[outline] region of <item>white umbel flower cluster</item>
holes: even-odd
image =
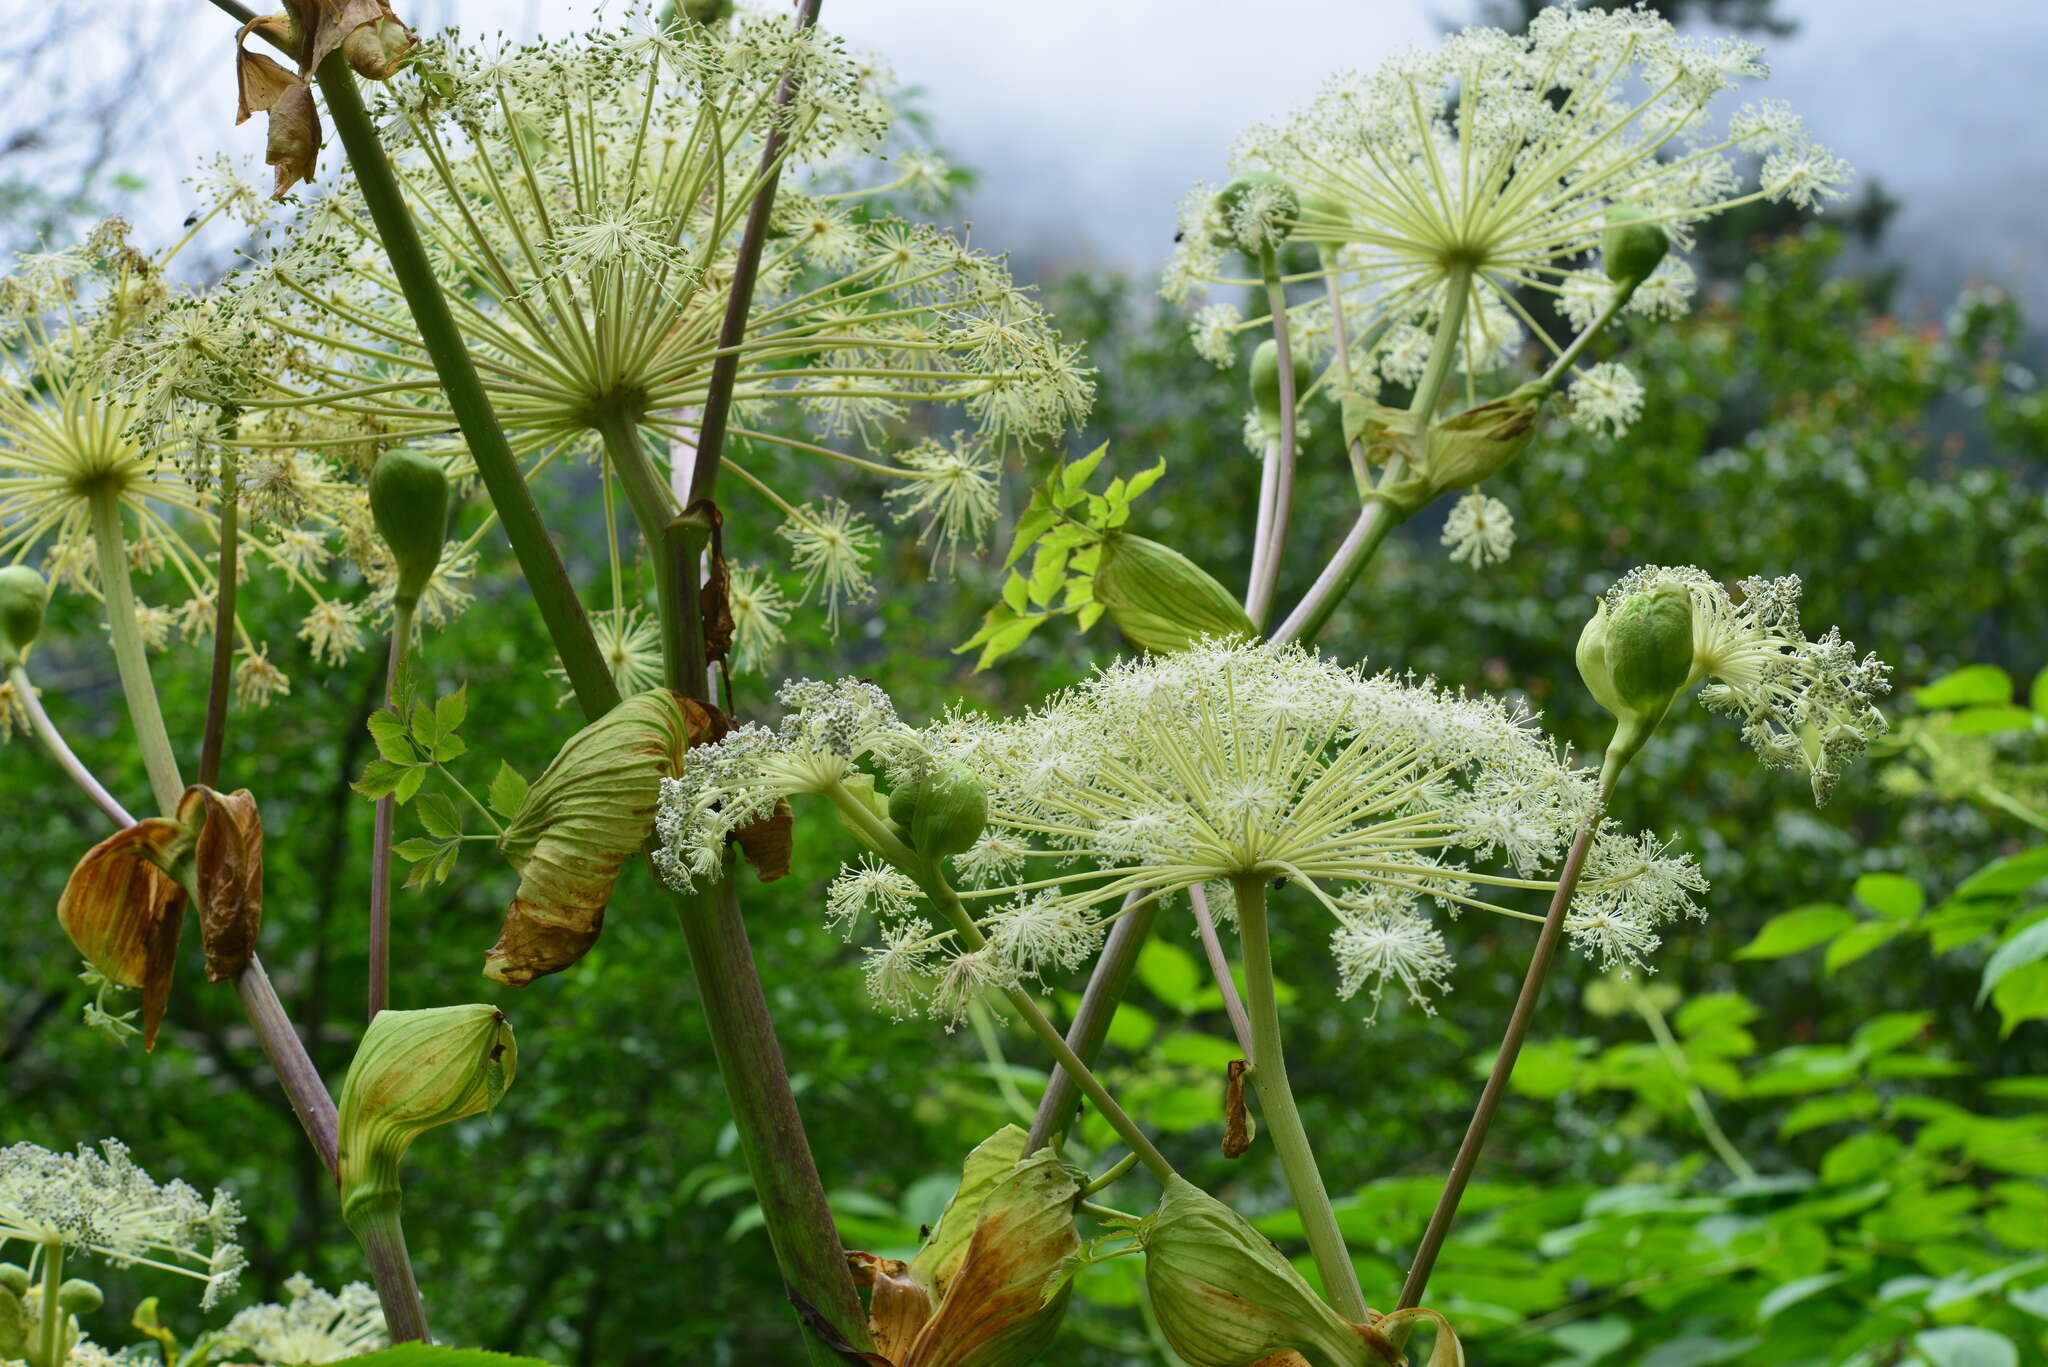
[[[222,1340],[271,1364],[326,1364],[358,1357],[388,1346],[388,1331],[376,1292],[364,1283],[350,1283],[334,1294],[318,1287],[305,1274],[295,1274],[285,1282],[286,1303],[255,1305],[236,1314],[221,1333]]]
[[[1233,173],[1278,175],[1294,188],[1297,211],[1274,226],[1319,251],[1321,295],[1297,298],[1291,328],[1322,338],[1333,305],[1345,313],[1351,370],[1409,384],[1423,372],[1437,321],[1458,294],[1461,362],[1468,376],[1500,368],[1533,337],[1557,356],[1565,349],[1524,302],[1532,295],[1549,299],[1575,328],[1590,326],[1614,297],[1615,286],[1599,269],[1599,241],[1615,206],[1627,206],[1684,245],[1690,225],[1745,203],[1768,199],[1814,209],[1840,194],[1851,173],[1780,101],[1747,104],[1723,121],[1713,109],[1720,96],[1766,74],[1759,47],[1740,41],[1681,37],[1662,16],[1640,8],[1544,10],[1522,35],[1471,27],[1435,47],[1395,57],[1370,74],[1339,74],[1307,107],[1241,138],[1232,156]],[[1163,294],[1178,301],[1207,287],[1256,285],[1234,265],[1231,234],[1213,195],[1199,191],[1183,208],[1178,250],[1166,272]],[[1693,276],[1673,256],[1627,301],[1630,309],[1656,317],[1683,309]],[[1200,315],[1203,355],[1229,361],[1228,331],[1269,326],[1270,316],[1231,321]]]
[[[1468,907],[1539,921],[1537,910],[1512,904],[1555,888],[1545,876],[1595,806],[1594,787],[1519,710],[1423,681],[1347,668],[1297,646],[1207,641],[1184,653],[1122,661],[1013,721],[957,713],[912,732],[866,683],[790,685],[782,695],[792,711],[777,733],[752,726],[690,754],[683,777],[664,786],[660,864],[674,881],[716,868],[727,836],[793,792],[823,793],[873,806],[871,784],[959,766],[986,790],[988,825],[974,846],[941,862],[986,943],[967,953],[952,930],[935,930],[923,889],[868,860],[848,868],[827,898],[832,921],[850,933],[871,914],[881,927],[867,967],[876,1000],[898,1017],[922,1009],[955,1020],[975,992],[1082,966],[1127,896],[1166,897],[1205,884],[1227,916],[1230,879],[1287,880],[1328,914],[1343,995],[1396,982],[1417,1001],[1444,984],[1451,962],[1429,909],[1455,917]],[[1609,860],[1581,883],[1584,904],[1621,905],[1649,931],[1692,907],[1701,883],[1690,862],[1643,836],[1630,851],[1659,850],[1654,857]]]
[[[1611,608],[1630,596],[1666,583],[1688,589],[1693,605],[1694,660],[1687,686],[1705,680],[1700,699],[1707,708],[1740,719],[1744,736],[1767,767],[1808,772],[1817,804],[1825,804],[1844,768],[1889,728],[1875,701],[1890,691],[1890,668],[1873,653],[1862,655],[1833,626],[1819,639],[1808,639],[1799,621],[1800,577],[1743,578],[1732,595],[1716,578],[1698,567],[1642,566],[1618,581],[1606,595]]]
[[[202,1304],[208,1307],[234,1286],[246,1259],[233,1239],[242,1217],[233,1196],[217,1191],[209,1200],[180,1180],[159,1184],[133,1162],[124,1143],[108,1138],[96,1150],[82,1145],[71,1154],[53,1152],[25,1142],[0,1149],[0,1250],[13,1241],[96,1256],[118,1267],[144,1265],[194,1278],[206,1284]]]
[[[1454,506],[1447,516],[1440,538],[1441,544],[1450,548],[1452,561],[1468,563],[1476,569],[1508,560],[1516,539],[1513,515],[1504,502],[1476,491],[1468,491]]]

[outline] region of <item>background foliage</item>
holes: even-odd
[[[1894,317],[1883,269],[1844,270],[1836,232],[1748,223],[1708,245],[1717,280],[1693,317],[1625,340],[1651,402],[1620,443],[1556,427],[1500,482],[1522,534],[1511,561],[1480,573],[1448,562],[1428,510],[1393,543],[1322,640],[1334,653],[1528,695],[1574,745],[1597,747],[1603,719],[1577,685],[1568,649],[1597,592],[1633,563],[1701,560],[1717,574],[1805,574],[1809,622],[1836,623],[1932,692],[1898,697],[1899,743],[1816,815],[1804,786],[1761,771],[1727,728],[1691,709],[1639,760],[1621,799],[1628,820],[1675,834],[1713,876],[1712,920],[1672,937],[1651,980],[1558,976],[1436,1286],[1479,1361],[1504,1364],[1921,1362],[1946,1367],[2048,1362],[2048,932],[2041,903],[2048,569],[2047,420],[2021,318],[1994,287],[1971,292],[1943,319]],[[620,886],[602,943],[577,969],[515,993],[477,975],[513,882],[504,864],[473,849],[444,886],[399,895],[397,1005],[497,999],[521,1032],[521,1077],[497,1115],[432,1137],[410,1165],[407,1231],[439,1334],[577,1364],[778,1362],[790,1334],[676,933],[641,867]],[[108,1049],[76,1024],[84,993],[50,908],[97,818],[35,749],[0,751],[0,866],[10,870],[0,988],[0,1138],[64,1146],[117,1129],[156,1174],[236,1189],[249,1211],[250,1295],[270,1297],[299,1268],[328,1284],[362,1275],[327,1188],[233,1003],[187,963],[156,1054]],[[763,976],[848,1244],[901,1254],[945,1201],[963,1151],[1036,1095],[1037,1051],[998,1023],[952,1035],[884,1022],[864,1001],[854,952],[824,930],[818,902],[847,842],[817,813],[800,813],[794,877],[743,891]],[[1281,972],[1294,991],[1290,1064],[1370,1297],[1387,1301],[1425,1217],[1520,972],[1525,940],[1470,923],[1451,930],[1463,964],[1441,1016],[1389,1009],[1372,1029],[1336,998],[1318,934],[1288,935],[1285,898],[1275,908]],[[290,703],[237,719],[223,780],[259,793],[269,838],[264,956],[323,1073],[339,1078],[360,1027],[371,807],[347,787],[373,752],[364,721],[379,695],[379,660],[336,673],[287,657]],[[1073,452],[1109,442],[1108,470],[1168,469],[1130,526],[1189,551],[1228,581],[1242,572],[1256,469],[1242,442],[1242,373],[1213,372],[1154,308],[1147,282],[1083,273],[1047,283],[1049,307],[1100,369],[1101,405]],[[1118,649],[1111,627],[1050,626],[983,675],[933,645],[965,641],[1001,583],[992,560],[934,582],[908,547],[884,597],[834,641],[804,618],[773,671],[881,677],[913,718],[960,694],[997,706],[1034,699]],[[1216,1154],[1227,1031],[1188,928],[1169,919],[1113,1032],[1107,1066],[1143,1122],[1170,1135],[1191,1176],[1300,1251],[1279,1172],[1262,1146],[1234,1164]],[[453,630],[428,639],[422,677],[471,694],[464,779],[480,789],[501,758],[536,774],[560,733],[559,687],[532,607],[500,576]],[[120,724],[111,660],[85,603],[64,599],[37,657],[50,711],[118,793],[144,790]],[[1053,1361],[1087,1367],[1173,1361],[1149,1340],[1132,1262],[1091,1269]],[[1298,545],[1334,545],[1351,497],[1334,412],[1320,412],[1305,449]],[[173,735],[198,734],[201,659],[181,646],[159,666]],[[110,1276],[111,1316],[173,1286]],[[735,507],[727,545],[758,544],[772,529]],[[738,681],[740,711],[764,708],[769,677]],[[1145,1203],[1139,1178],[1106,1199]]]

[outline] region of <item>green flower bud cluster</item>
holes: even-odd
[[[382,1011],[371,1021],[348,1071],[339,1100],[338,1173],[343,1216],[354,1227],[363,1216],[394,1210],[401,1197],[398,1166],[413,1141],[430,1129],[493,1109],[516,1073],[517,1050],[513,1032],[503,1013],[491,1005],[475,1004],[409,1011]]]
[[[1215,208],[1221,223],[1217,236],[1220,243],[1255,257],[1274,248],[1291,234],[1290,220],[1298,218],[1301,212],[1300,195],[1288,181],[1270,173],[1253,172],[1234,178],[1216,195]]]
[[[1204,638],[1256,638],[1257,629],[1234,594],[1189,558],[1163,544],[1122,531],[1111,531],[1102,538],[1093,587],[1094,596],[1125,636],[1142,649],[1158,653],[1182,652]]]
[[[40,634],[48,596],[47,586],[39,574],[28,566],[14,565],[0,569],[0,674],[23,663],[30,647]]]
[[[1268,443],[1280,441],[1282,426],[1282,396],[1277,342],[1270,338],[1260,343],[1255,351],[1250,368],[1250,388],[1257,420]],[[1307,390],[1312,378],[1311,366],[1300,350],[1292,353],[1293,393],[1297,400]]]
[[[1624,762],[1643,746],[1692,677],[1694,665],[1694,606],[1691,592],[1680,583],[1658,583],[1622,599],[1611,611],[1604,598],[1582,632],[1575,652],[1581,677],[1596,700],[1617,719],[1616,734],[1609,747],[1610,765]]]
[[[404,447],[385,452],[369,475],[368,492],[374,524],[390,552],[396,569],[395,602],[417,604],[439,562],[444,544],[450,496],[447,474],[439,461]]]

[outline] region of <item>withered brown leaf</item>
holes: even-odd
[[[1246,1061],[1238,1058],[1227,1065],[1224,1111],[1225,1131],[1222,1143],[1222,1153],[1227,1158],[1235,1159],[1243,1155],[1251,1146],[1254,1130],[1245,1099],[1245,1081],[1249,1069]]]
[[[190,825],[195,818],[202,820],[195,850],[195,869],[200,900],[198,911],[209,982],[222,983],[238,978],[255,949],[262,916],[263,831],[255,800],[247,788],[226,796],[202,786],[193,786],[180,804],[180,817]]]
[[[175,950],[184,920],[186,893],[158,864],[173,864],[191,844],[192,833],[173,819],[149,818],[119,830],[89,850],[74,869],[58,902],[58,920],[80,955],[111,982],[142,991],[144,1049],[152,1049],[167,1004],[175,963]]]

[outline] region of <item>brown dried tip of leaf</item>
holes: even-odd
[[[227,796],[202,786],[193,786],[180,803],[179,818],[189,826],[202,819],[195,850],[195,869],[200,900],[199,919],[209,982],[230,982],[240,975],[254,952],[262,917],[263,831],[255,799],[246,788]]]
[[[849,1252],[847,1257],[856,1285],[870,1292],[868,1323],[876,1358],[892,1365],[905,1360],[919,1332],[931,1315],[930,1297],[923,1286],[910,1274],[908,1263],[863,1252]]]
[[[175,821],[151,817],[120,830],[88,851],[72,872],[58,903],[58,919],[79,953],[110,981],[142,991],[144,1049],[152,1049],[168,998],[186,902],[185,890],[157,864],[173,864],[191,842],[191,833]]]
[[[239,125],[257,111],[268,114],[266,162],[275,169],[274,199],[282,199],[299,180],[313,180],[321,141],[321,130],[311,91],[304,78],[264,54],[247,50],[246,41],[251,32],[260,28],[267,34],[274,34],[284,16],[265,16],[249,22],[236,34],[236,59]]]
[[[1233,1159],[1240,1157],[1251,1147],[1254,1133],[1253,1125],[1245,1101],[1245,1081],[1249,1070],[1247,1060],[1231,1060],[1227,1067],[1225,1099],[1225,1131],[1222,1143],[1222,1152],[1225,1157]]]
[[[746,861],[753,867],[762,882],[773,881],[790,874],[793,845],[793,813],[786,799],[779,799],[771,814],[737,830],[732,837]]]
[[[486,955],[484,975],[516,987],[574,964],[593,945],[601,929],[604,910],[621,866],[651,835],[662,779],[679,776],[687,746],[707,740],[721,722],[714,711],[663,688],[632,696],[573,736],[529,790],[505,830],[499,846],[521,877],[497,943]]]

